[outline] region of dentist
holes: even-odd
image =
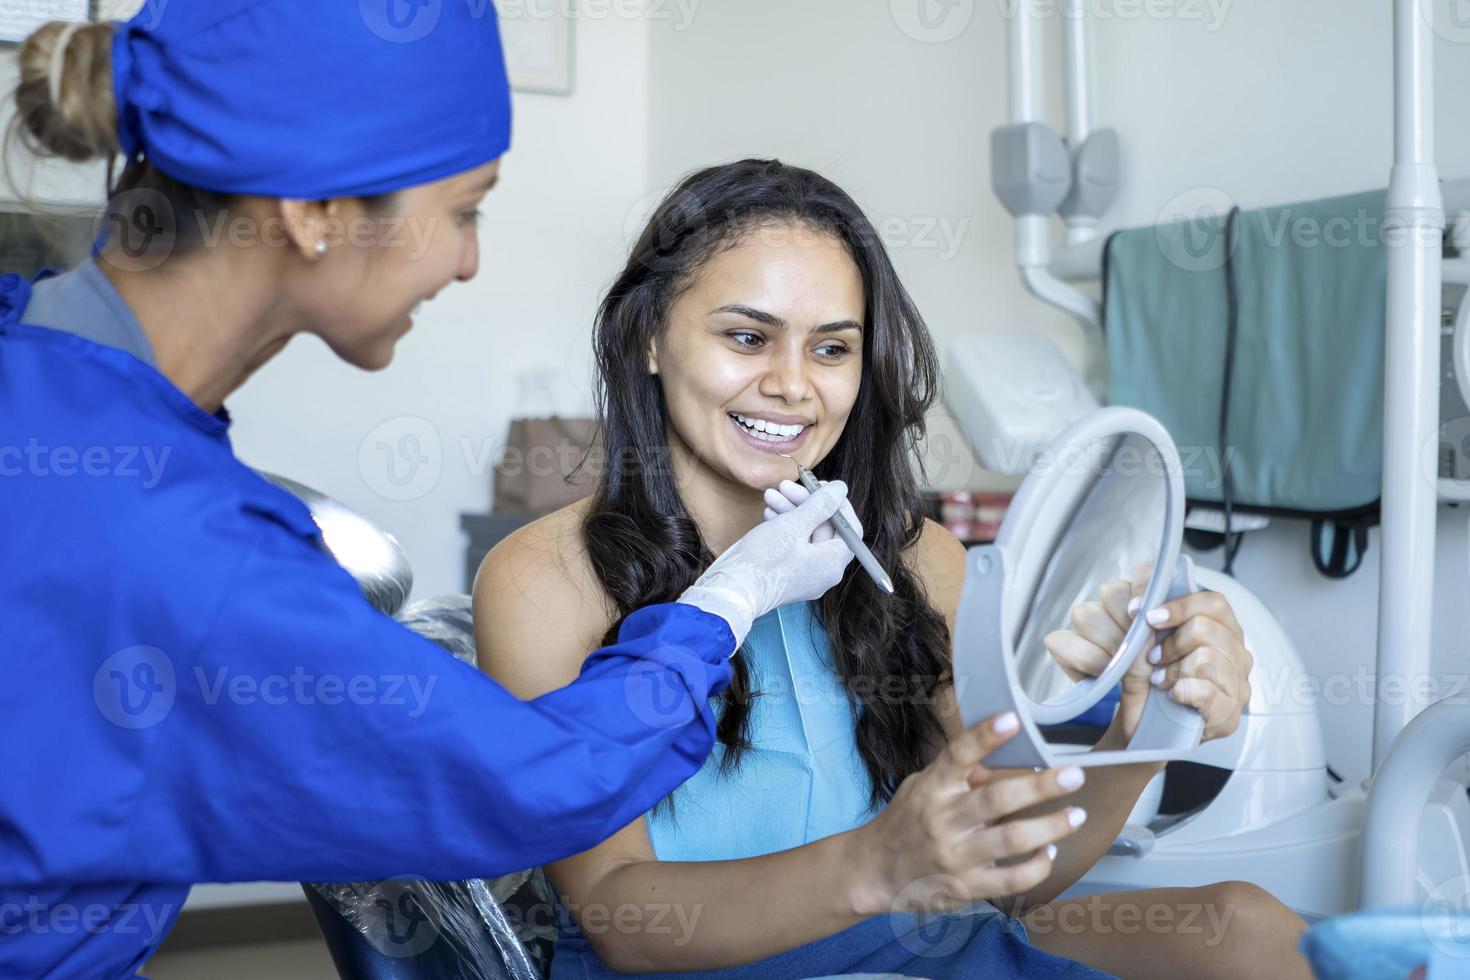
[[[511,104],[496,21],[490,4],[436,3],[436,16],[399,25],[368,0],[175,0],[126,24],[46,25],[21,48],[16,130],[33,152],[74,161],[123,159],[107,217],[113,232],[90,263],[51,280],[0,279],[0,664],[0,737],[0,976],[131,977],[159,943],[194,882],[487,877],[582,852],[645,811],[701,766],[714,740],[710,698],[729,681],[728,661],[756,617],[779,606],[818,597],[839,580],[851,554],[839,539],[814,533],[845,499],[837,483],[736,543],[678,603],[645,608],[628,619],[616,645],[593,652],[572,685],[527,703],[372,609],[327,554],[306,507],[234,458],[224,402],[297,333],[313,333],[352,366],[386,368],[417,304],[478,273],[477,210],[510,143]],[[148,480],[118,462],[124,452],[161,463]],[[422,704],[375,685],[393,677],[426,694]],[[411,255],[395,228],[423,234]]]

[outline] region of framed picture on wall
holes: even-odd
[[[562,95],[570,95],[573,89],[573,33],[572,0],[524,0],[524,2],[500,4],[500,19],[508,72],[513,90]]]
[[[50,21],[64,21],[87,22],[93,20],[94,6],[93,0],[25,0],[25,2],[0,2],[0,43],[19,44],[39,27]]]

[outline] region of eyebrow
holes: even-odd
[[[786,329],[788,325],[785,320],[771,313],[741,304],[728,304],[712,311],[712,315],[726,313],[740,316],[751,319],[777,329]],[[812,334],[827,334],[853,330],[862,332],[862,325],[856,321],[849,319],[820,325],[812,330]]]

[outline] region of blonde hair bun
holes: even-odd
[[[20,84],[16,91],[17,122],[30,150],[39,156],[63,158],[76,163],[116,157],[121,151],[112,67],[112,45],[115,28],[111,23],[83,24],[50,22],[31,34],[19,51]]]

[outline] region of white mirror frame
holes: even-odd
[[[1013,617],[1018,609],[1006,589],[1026,555],[1025,542],[1038,539],[1050,547],[1057,538],[1056,515],[1047,513],[1045,503],[1067,476],[1064,466],[1052,466],[1028,476],[1011,504],[995,544],[970,549],[954,637],[954,666],[958,701],[965,726],[972,726],[999,712],[1016,711],[1021,730],[983,761],[989,767],[1102,766],[1174,759],[1188,755],[1199,745],[1204,723],[1196,710],[1171,700],[1165,692],[1153,687],[1136,729],[1125,750],[1107,751],[1047,742],[1037,725],[1061,723],[1077,717],[1108,694],[1142,653],[1150,629],[1140,614],[1128,628],[1120,653],[1098,677],[1087,679],[1043,703],[1029,698],[1020,682],[1015,662]],[[1196,592],[1190,558],[1181,555],[1185,502],[1182,469],[1173,439],[1156,419],[1134,408],[1112,407],[1099,410],[1069,427],[1051,444],[1050,459],[1063,461],[1088,452],[1098,441],[1117,436],[1139,436],[1151,443],[1160,455],[1167,487],[1164,531],[1141,610],[1153,609],[1164,602]],[[1171,631],[1160,631],[1160,642]]]

